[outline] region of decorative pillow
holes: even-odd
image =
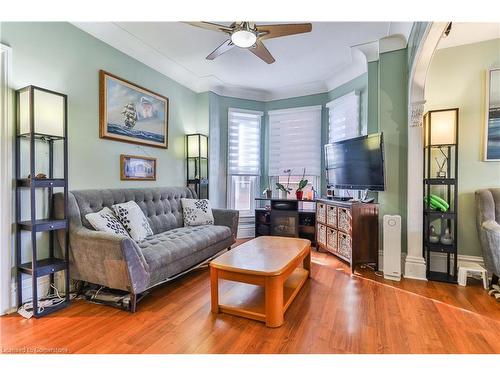
[[[129,237],[129,234],[110,208],[104,207],[102,210],[96,213],[91,213],[84,216],[89,222],[95,230],[100,231],[117,234]]]
[[[136,241],[140,241],[149,236],[154,234],[144,214],[136,202],[132,201],[127,202],[113,205],[112,207],[117,217],[128,232],[131,237]]]
[[[181,198],[181,202],[183,211],[184,226],[188,226],[209,225],[214,224],[214,218],[212,212],[211,206],[209,200],[205,199],[193,199]]]

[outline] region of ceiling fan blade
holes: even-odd
[[[271,64],[275,62],[275,60],[271,54],[261,41],[258,39],[256,42],[254,47],[251,47],[247,49],[256,55],[256,56],[260,58],[268,64]]]
[[[232,40],[228,39],[217,48],[205,58],[208,60],[213,60],[217,57],[231,49],[235,46],[231,41]]]
[[[286,24],[266,25],[262,25],[255,27],[259,33],[264,33],[259,38],[262,40],[280,37],[297,34],[306,33],[312,30],[312,23],[304,23],[300,24]]]
[[[201,28],[210,30],[214,31],[218,31],[226,33],[230,33],[234,30],[230,27],[218,24],[207,22],[184,22],[184,23]]]

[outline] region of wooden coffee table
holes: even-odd
[[[213,313],[223,312],[265,322],[267,327],[278,327],[283,324],[284,314],[310,275],[310,240],[282,237],[261,236],[249,241],[224,254],[210,262],[211,288],[211,309]],[[228,291],[219,297],[219,279],[225,279],[227,283],[231,283]]]

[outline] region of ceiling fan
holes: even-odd
[[[290,24],[258,25],[252,22],[235,22],[228,26],[207,22],[185,22],[188,24],[209,30],[222,32],[228,34],[229,38],[205,58],[208,60],[212,60],[236,46],[240,48],[247,49],[268,64],[272,64],[276,61],[262,42],[263,40],[297,34],[306,33],[311,31],[312,27],[311,23]]]

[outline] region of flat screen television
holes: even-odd
[[[337,189],[384,191],[385,187],[384,170],[383,133],[379,133],[365,136],[362,136],[325,145],[325,153],[327,177],[327,184]]]

